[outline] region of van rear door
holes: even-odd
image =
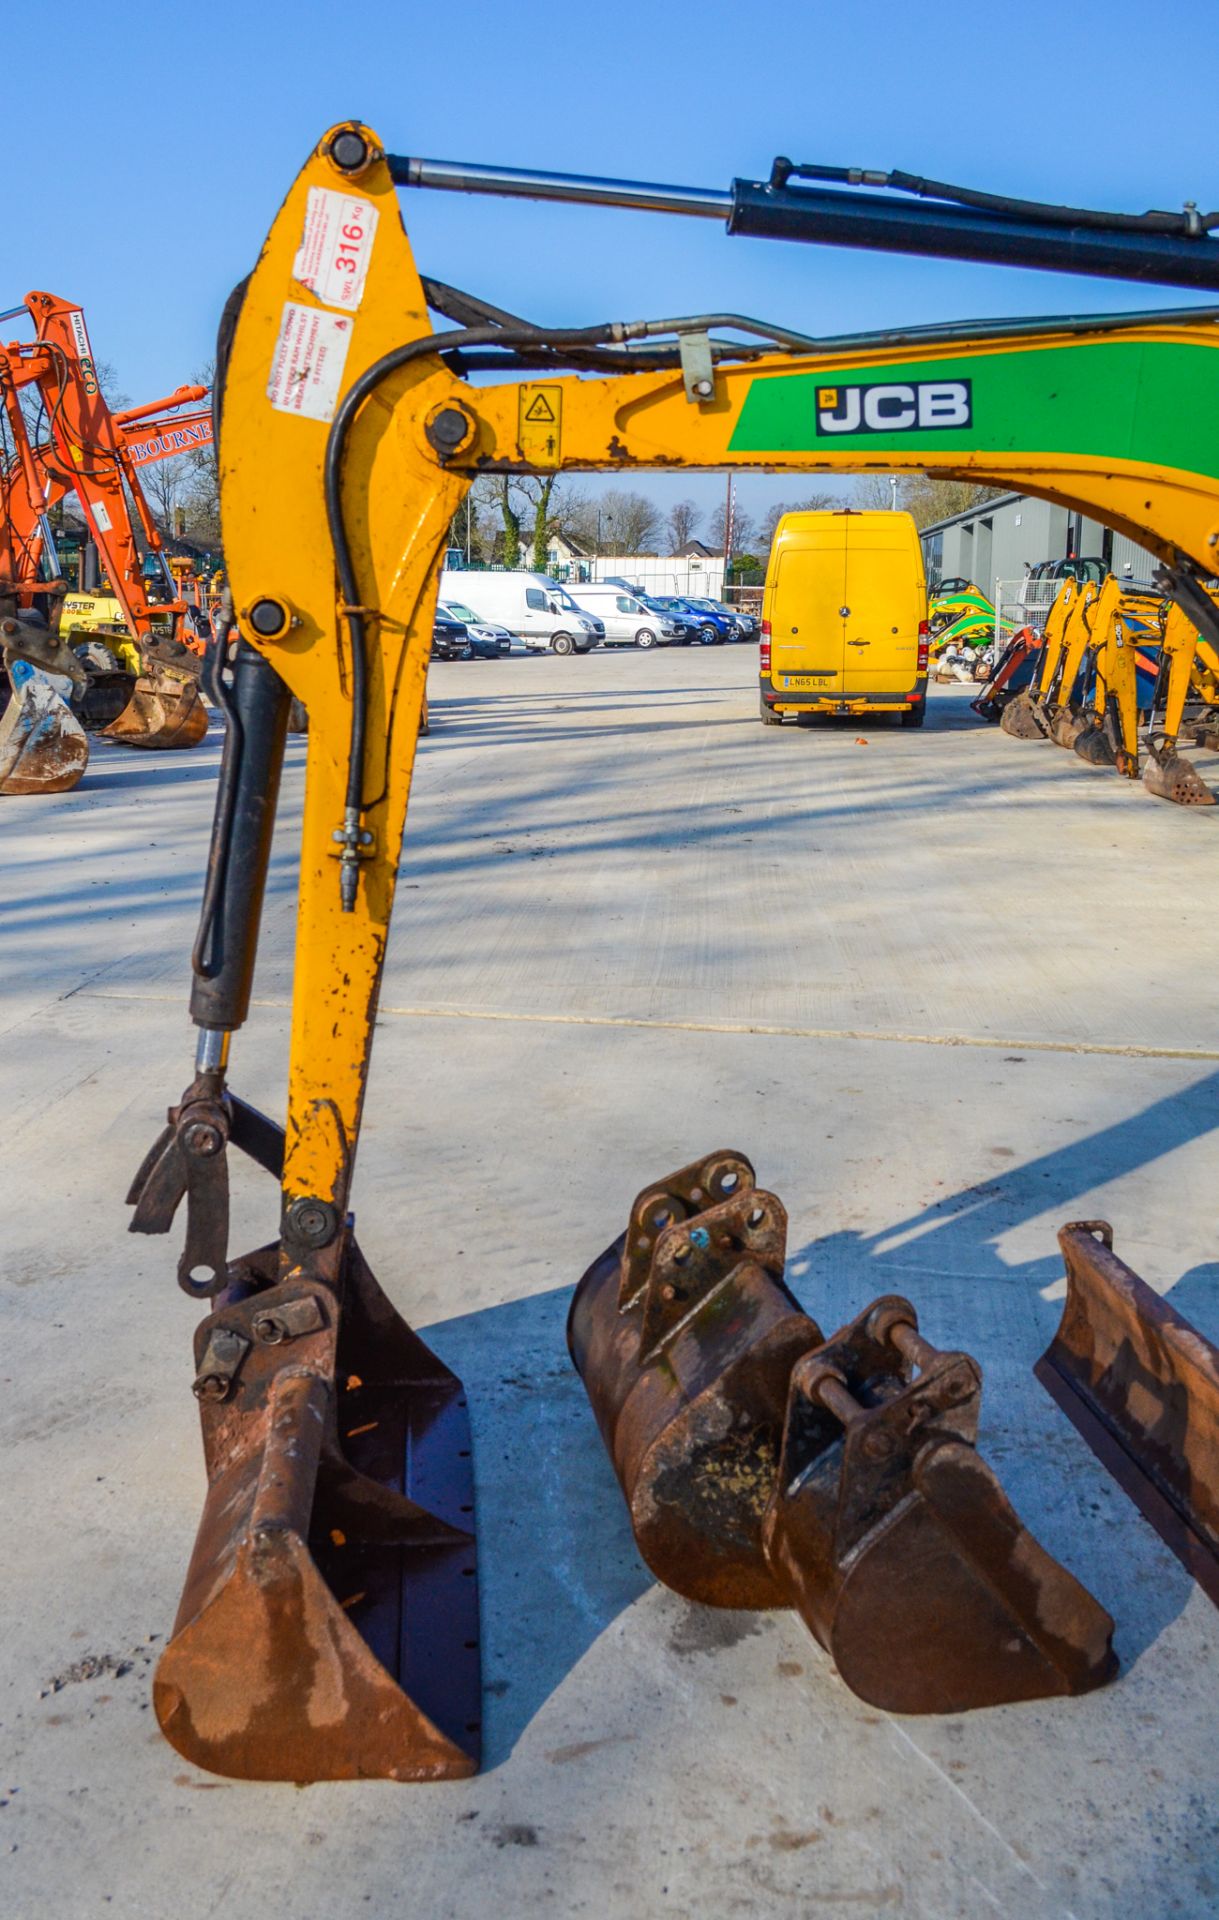
[[[843,603],[850,609],[845,622],[845,685],[848,692],[901,695],[916,689],[920,621],[926,617],[924,580],[921,556],[912,524],[905,515],[870,513],[846,519],[846,590]]]
[[[841,689],[847,628],[843,615],[847,570],[846,528],[849,516],[834,516],[820,522],[811,541],[801,534],[781,547],[771,615],[772,685],[776,694],[832,693]]]

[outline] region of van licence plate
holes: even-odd
[[[802,674],[790,675],[783,675],[783,685],[786,690],[801,690],[831,686],[836,676],[829,674],[814,675]]]

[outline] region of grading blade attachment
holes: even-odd
[[[974,1450],[982,1378],[965,1354],[939,1352],[921,1337],[909,1302],[884,1298],[828,1342],[782,1282],[787,1217],[775,1196],[757,1189],[748,1159],[728,1151],[710,1155],[640,1193],[626,1233],[593,1264],[575,1290],[567,1337],[626,1498],[639,1551],[657,1577],[689,1599],[727,1607],[794,1606],[860,1697],[896,1712],[943,1712],[1089,1690],[1115,1672],[1110,1616],[1035,1542]]]
[[[345,1236],[337,1254],[337,1284],[319,1284],[272,1247],[233,1265],[226,1291],[197,1331],[194,1348],[209,1490],[175,1627],[157,1670],[153,1696],[160,1727],[179,1752],[200,1767],[237,1778],[298,1781],[379,1777],[405,1781],[462,1778],[476,1771],[480,1744],[480,1682],[470,1429],[462,1385],[396,1314],[351,1240]]]
[[[1113,1252],[1111,1226],[1101,1220],[1068,1224],[1058,1235],[1066,1266],[1067,1294],[1059,1330],[1034,1371],[1110,1472],[1213,1601],[1219,1604],[1219,1348],[1203,1337]]]
[[[891,1296],[878,1301],[842,1332],[800,1361],[793,1373],[781,1465],[764,1535],[767,1557],[787,1595],[854,1693],[887,1711],[947,1713],[1093,1689],[1115,1673],[1111,1618],[1023,1527],[991,1470],[974,1451],[981,1394],[981,1370],[966,1354],[940,1351],[921,1338],[910,1302]]]

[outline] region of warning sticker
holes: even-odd
[[[103,532],[108,533],[112,531],[112,524],[106,506],[100,499],[92,503],[92,511],[94,520],[98,528]]]
[[[561,386],[525,384],[520,389],[518,424],[518,443],[522,457],[532,465],[544,467],[557,465],[560,457],[561,439],[562,392]]]
[[[343,316],[288,302],[284,309],[267,389],[268,398],[275,409],[318,421],[330,422],[336,410],[346,358],[350,345],[353,322]]]
[[[379,215],[370,199],[312,186],[308,193],[304,230],[294,267],[294,278],[326,304],[352,313],[358,310],[363,296]]]

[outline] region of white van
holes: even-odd
[[[529,651],[551,650],[557,654],[587,653],[604,638],[604,626],[597,616],[578,607],[566,589],[543,574],[519,571],[443,570],[441,575],[439,599],[457,599],[472,608],[483,621],[504,627],[521,639]]]
[[[678,628],[667,616],[650,611],[638,596],[620,583],[580,584],[578,589],[581,606],[599,618],[604,623],[606,644],[629,644],[644,648],[675,642],[679,637]]]

